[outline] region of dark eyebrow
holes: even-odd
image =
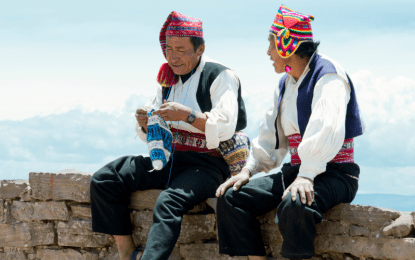
[[[178,49],[184,49],[184,47],[183,46],[179,46],[179,47],[176,48]],[[172,48],[172,46],[166,44],[167,49],[168,48]]]

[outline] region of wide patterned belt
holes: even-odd
[[[334,163],[354,163],[354,142],[353,138],[349,138],[351,139],[345,139],[343,144],[340,150],[336,156],[329,162]],[[295,135],[288,136],[289,144],[289,151],[291,155],[291,165],[294,166],[301,163],[301,160],[298,154],[298,148],[302,140],[300,134],[293,134]]]
[[[208,149],[205,134],[193,133],[186,131],[173,128],[171,130],[173,138],[172,143],[173,149],[177,151],[186,151],[202,153],[218,158],[223,158],[229,166],[230,173],[234,175],[238,174],[246,164],[249,155],[250,143],[250,139],[244,132],[238,131],[228,140],[220,142],[219,147],[215,149]]]

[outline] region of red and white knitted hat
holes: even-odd
[[[192,37],[198,37],[203,38],[202,20],[184,15],[179,13],[173,10],[169,15],[167,19],[161,29],[159,39],[163,54],[166,58],[166,40],[167,36]],[[177,83],[178,78],[168,64],[169,63],[164,63],[161,67],[157,77],[157,81],[164,87],[169,87],[172,85]]]

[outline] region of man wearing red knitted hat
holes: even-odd
[[[167,62],[161,66],[157,79],[160,84],[157,94],[147,105],[138,109],[136,115],[137,121],[136,130],[139,137],[146,143],[149,139],[150,157],[136,156],[126,156],[109,163],[93,175],[91,181],[91,203],[93,231],[114,235],[118,248],[121,260],[138,259],[167,259],[173,250],[180,233],[182,216],[198,204],[215,195],[215,191],[224,180],[240,171],[245,164],[249,150],[249,138],[240,131],[246,127],[246,116],[239,79],[232,70],[210,59],[204,54],[205,46],[203,36],[202,21],[173,11],[168,17],[160,32],[160,44]],[[132,228],[128,206],[131,192],[148,189],[163,189],[158,198],[153,213],[153,221],[144,251],[140,252],[135,248],[132,238]],[[164,127],[154,128],[150,119],[159,116],[168,124],[162,122]],[[159,160],[158,166],[153,168],[154,160]]]
[[[323,213],[338,204],[351,202],[355,196],[358,188],[359,166],[354,163],[354,139],[364,133],[364,127],[360,114],[352,81],[344,70],[338,63],[317,51],[318,42],[314,42],[310,23],[314,20],[313,16],[302,14],[281,6],[271,27],[269,38],[269,47],[267,53],[272,61],[276,73],[286,73],[282,78],[275,93],[273,104],[266,114],[260,126],[259,135],[253,142],[250,158],[241,172],[221,185],[217,192],[218,199],[217,214],[219,241],[219,252],[224,254],[246,256],[251,260],[267,259],[262,239],[260,225],[256,217],[277,208],[276,221],[283,239],[281,250],[275,249],[272,253],[276,258],[279,254],[288,259],[310,259],[314,253],[314,240],[316,233],[316,224],[322,221]],[[279,167],[289,151],[291,155],[291,162],[283,165],[279,173],[249,180],[250,176],[262,171],[267,172]]]

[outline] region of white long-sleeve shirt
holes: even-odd
[[[212,108],[209,112],[205,112],[208,118],[205,127],[206,144],[208,149],[213,149],[218,147],[220,141],[224,141],[230,139],[235,132],[238,116],[238,95],[239,81],[235,73],[231,69],[227,69],[220,73],[212,84],[210,90],[210,96],[212,104]],[[206,62],[217,62],[208,58],[206,55],[202,55],[200,63],[193,75],[184,83],[180,78],[178,83],[174,85],[166,101],[178,102],[197,111],[202,112],[198,104],[196,96],[200,77]],[[195,133],[204,133],[187,122],[174,122],[168,121],[167,123],[172,125],[173,128]],[[162,87],[159,85],[156,96],[145,105],[157,109],[163,104],[162,95]],[[136,131],[142,141],[146,142],[146,134],[141,127],[136,124]]]
[[[351,88],[346,80],[345,73],[338,63],[324,56],[325,59],[329,59],[336,67],[338,74],[326,74],[315,85],[312,103],[312,112],[301,142],[298,148],[298,154],[301,160],[301,164],[298,176],[314,179],[319,174],[326,171],[326,164],[336,156],[344,142],[345,136],[345,122],[347,107],[350,98]],[[273,169],[280,166],[288,151],[289,143],[287,137],[294,134],[300,134],[300,129],[298,123],[297,101],[298,93],[298,89],[304,78],[310,70],[308,64],[301,77],[296,82],[293,77],[289,75],[286,81],[285,87],[286,89],[278,111],[277,112],[278,98],[278,92],[277,87],[274,94],[274,103],[266,114],[260,126],[259,136],[253,140],[250,157],[245,168],[249,169],[252,175],[262,171],[268,172]],[[279,149],[275,149],[276,142],[275,127],[275,123],[277,124],[278,134],[284,136],[279,138],[280,142]],[[274,121],[279,113],[277,122]]]

